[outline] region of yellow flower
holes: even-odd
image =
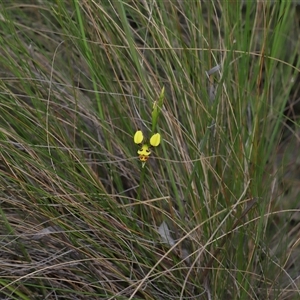
[[[140,130],[136,131],[136,132],[134,136],[134,143],[139,144],[141,144],[144,138],[143,134],[141,130]]]
[[[160,142],[161,138],[159,133],[157,133],[153,135],[150,139],[150,145],[156,147],[160,144]]]
[[[150,149],[152,145],[152,147],[156,147],[160,144],[161,138],[160,134],[158,133],[154,134],[150,139],[149,144],[150,142],[150,146],[148,143],[143,143],[144,139],[144,138],[143,134],[141,130],[138,130],[134,135],[134,143],[139,145],[142,144],[141,148],[137,151],[140,161],[144,162],[143,163],[142,165],[144,168],[145,163],[148,159],[151,153]]]

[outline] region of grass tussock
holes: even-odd
[[[299,188],[298,156],[299,142],[299,8],[290,1],[242,1],[175,1],[34,1],[28,2],[19,0],[12,3],[1,1],[0,30],[0,141],[0,202],[0,299],[296,299],[300,296],[299,271]],[[161,144],[155,148],[143,169],[132,137],[139,128],[149,140],[153,130],[153,107],[164,89],[164,97],[155,129],[161,136]]]

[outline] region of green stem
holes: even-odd
[[[141,192],[142,194],[142,188],[144,184],[145,172],[145,167],[142,167],[140,181],[138,189],[137,197],[137,201],[140,202],[139,204],[135,206],[135,210],[134,210],[137,216],[138,216],[142,219],[140,220],[145,220],[145,216],[146,212],[144,210],[142,206],[142,198]],[[144,216],[143,214],[144,211]]]
[[[141,197],[142,186],[143,186],[145,175],[145,167],[142,167],[140,181],[138,190],[137,199],[141,201],[142,200]]]

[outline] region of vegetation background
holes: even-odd
[[[0,141],[0,188],[0,299],[289,299],[300,299],[299,224],[299,119],[300,81],[299,8],[294,1],[211,1],[154,0],[71,1],[18,0],[0,2]],[[161,146],[153,149],[144,169],[137,157],[138,146],[133,143],[133,134],[140,128],[150,138],[152,108],[164,87],[165,91],[157,129],[162,138]]]

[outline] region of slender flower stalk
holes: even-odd
[[[152,135],[149,141],[149,143],[145,142],[144,141],[144,136],[142,131],[141,130],[137,130],[134,135],[134,143],[140,146],[140,148],[137,152],[139,156],[139,158],[142,163],[142,167],[144,167],[146,162],[148,159],[151,153],[151,147],[158,147],[161,141],[161,136],[159,133],[155,133],[156,128],[158,119],[158,117],[163,106],[164,94],[165,89],[163,87],[159,96],[158,100],[154,101],[153,107],[152,110]]]
[[[158,117],[163,106],[164,92],[164,87],[162,90],[158,99],[158,100],[154,101],[151,117],[152,117],[152,125],[151,136],[149,142],[144,138],[144,133],[140,130],[136,131],[133,137],[134,143],[140,146],[137,152],[139,157],[139,159],[142,163],[142,169],[138,191],[137,195],[137,199],[141,200],[141,194],[145,176],[145,171],[144,167],[151,154],[152,147],[156,147],[160,145],[161,141],[161,136],[156,130],[157,125]],[[145,207],[138,205],[136,208],[136,214],[144,220],[146,217],[148,215]]]

